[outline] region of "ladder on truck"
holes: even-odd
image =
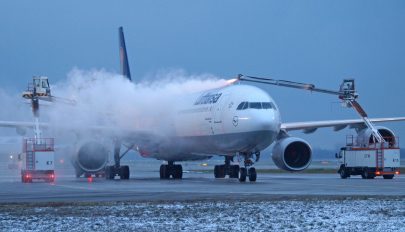
[[[35,170],[35,153],[32,151],[26,151],[26,170]]]
[[[382,146],[380,147],[382,148],[377,148],[376,153],[376,172],[383,172],[384,168],[384,150]]]

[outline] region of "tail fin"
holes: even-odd
[[[124,35],[123,31],[123,27],[119,27],[119,46],[120,60],[121,74],[127,78],[131,81],[132,81],[131,77],[130,70],[128,62],[128,58],[126,48]]]

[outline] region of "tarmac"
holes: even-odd
[[[356,177],[341,180],[337,174],[311,174],[293,173],[271,174],[259,172],[257,182],[240,183],[237,179],[215,179],[212,173],[184,172],[182,180],[160,180],[157,171],[142,171],[136,172],[132,171],[130,180],[106,180],[102,178],[77,178],[69,174],[57,174],[55,183],[36,182],[32,183],[22,183],[19,175],[14,172],[10,175],[0,175],[0,203],[23,203],[46,202],[94,202],[117,201],[136,201],[143,202],[211,200],[257,200],[314,198],[321,199],[349,197],[394,197],[405,198],[405,176],[400,175],[391,180],[386,180],[379,176],[374,179],[363,179]]]

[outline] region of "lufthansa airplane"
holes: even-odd
[[[312,158],[312,150],[310,144],[303,139],[289,136],[288,132],[294,130],[302,130],[307,133],[313,133],[317,128],[326,127],[333,127],[335,131],[349,127],[355,129],[360,137],[371,138],[373,134],[362,119],[287,123],[283,123],[280,118],[280,111],[276,103],[269,94],[257,87],[243,84],[230,84],[223,87],[193,94],[184,98],[182,104],[178,104],[177,113],[171,125],[171,135],[160,135],[143,131],[132,131],[116,133],[113,139],[114,143],[114,165],[106,166],[108,155],[107,149],[100,143],[94,141],[82,142],[75,155],[74,164],[77,176],[94,174],[104,170],[107,179],[113,179],[116,175],[123,179],[129,179],[129,167],[120,164],[121,158],[130,150],[135,150],[145,157],[168,161],[160,166],[160,179],[182,179],[182,166],[174,162],[208,159],[215,155],[224,156],[224,164],[215,166],[214,172],[215,178],[238,178],[241,182],[257,180],[257,174],[253,164],[259,160],[261,151],[274,144],[272,159],[279,168],[289,171],[302,171],[310,165]],[[131,80],[130,72],[122,27],[119,28],[121,71],[123,76]],[[31,123],[0,121],[0,126],[22,128],[32,127]],[[405,120],[405,116],[400,118],[389,118],[369,119],[373,123]],[[384,136],[394,136],[394,132],[384,127],[378,127],[379,133]],[[235,156],[242,158],[240,165],[232,161]],[[122,146],[126,148],[125,152],[121,153]],[[109,130],[103,126],[98,130]],[[90,153],[98,153],[97,158]]]

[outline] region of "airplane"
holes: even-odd
[[[216,155],[224,157],[224,164],[214,166],[214,178],[235,178],[242,182],[257,180],[257,173],[254,165],[260,158],[260,153],[274,143],[272,158],[275,164],[281,169],[294,172],[305,170],[310,164],[312,160],[312,149],[309,143],[303,139],[290,136],[289,131],[301,130],[307,133],[314,133],[318,128],[331,127],[336,131],[349,127],[355,129],[359,137],[371,143],[373,136],[395,137],[394,132],[387,127],[370,127],[369,123],[404,121],[405,117],[369,119],[365,117],[358,119],[286,123],[281,121],[280,110],[273,98],[266,92],[258,87],[241,83],[242,78],[231,80],[226,86],[186,95],[173,105],[177,114],[170,125],[170,134],[160,134],[148,131],[134,130],[123,131],[106,125],[93,127],[88,129],[107,132],[114,145],[114,165],[107,165],[108,150],[103,143],[95,141],[81,141],[75,160],[76,173],[79,177],[83,173],[94,173],[104,169],[106,178],[113,179],[117,176],[121,179],[129,179],[130,174],[129,166],[121,165],[121,158],[131,150],[136,150],[142,157],[168,161],[160,166],[160,179],[183,179],[183,167],[175,162],[202,160],[208,159]],[[128,60],[123,29],[119,27],[119,37],[120,67],[122,76],[132,81]],[[0,126],[6,127],[25,128],[33,128],[32,123],[22,122],[0,121]],[[293,84],[293,88],[302,88],[310,90],[318,90],[311,86],[299,83],[276,81],[277,86],[281,83]],[[233,160],[235,156],[239,156],[243,161],[239,164],[234,164]],[[354,92],[349,91],[351,95],[355,99]],[[40,126],[47,127],[45,122]],[[126,148],[124,152],[120,152],[122,148]]]

